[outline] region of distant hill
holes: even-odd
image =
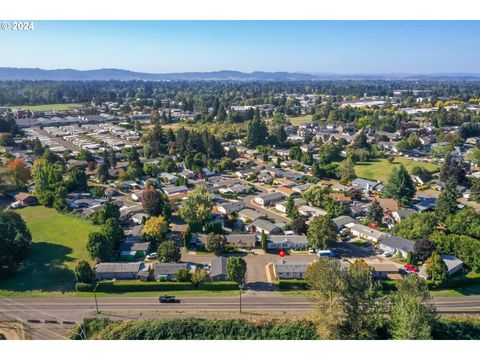
[[[430,80],[457,81],[480,81],[480,74],[464,74],[458,73],[446,74],[344,74],[281,72],[266,72],[258,71],[249,73],[227,70],[208,72],[159,73],[145,73],[119,69],[76,70],[72,69],[60,69],[48,70],[37,68],[18,68],[2,67],[0,71],[0,81],[25,80],[54,80],[58,81],[77,80],[124,80],[148,80],[161,81],[176,80],[219,81],[299,81],[322,80]]]

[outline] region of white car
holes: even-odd
[[[17,209],[25,207],[22,202],[18,201],[13,203],[10,206],[10,208],[15,209]]]
[[[158,253],[153,253],[149,254],[145,257],[148,259],[156,259],[158,255],[156,254]]]

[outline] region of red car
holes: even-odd
[[[410,272],[415,272],[417,271],[415,267],[413,265],[407,264],[405,266],[404,264],[404,269],[405,269]]]

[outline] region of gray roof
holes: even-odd
[[[149,249],[150,243],[148,242],[136,242],[124,241],[120,246],[120,250],[121,252],[126,251],[146,251]]]
[[[226,265],[227,261],[227,258],[223,256],[217,256],[212,260],[210,264],[211,268],[210,269],[210,276],[212,277],[224,275],[227,275]]]
[[[246,243],[254,243],[256,242],[256,238],[255,234],[231,234],[225,236],[227,242],[230,243],[241,243],[239,244]]]
[[[379,185],[379,182],[360,178],[356,178],[356,179],[352,181],[352,185],[357,186],[359,186],[363,188],[372,190],[374,188],[378,185]]]
[[[414,249],[414,242],[397,236],[389,235],[385,235],[380,241],[382,245],[383,244],[393,249],[400,249],[406,252],[413,251]]]
[[[304,244],[308,242],[306,236],[304,235],[270,235],[268,238],[271,242],[276,243],[284,243],[288,242],[296,244]]]
[[[272,192],[274,193],[269,193],[257,196],[257,197],[262,199],[265,201],[271,201],[284,199],[285,197],[282,193],[278,192]]]
[[[452,255],[445,254],[441,254],[441,258],[445,264],[447,268],[448,272],[449,271],[460,265],[463,265],[463,261],[459,259]]]
[[[255,220],[263,215],[255,210],[247,208],[240,210],[238,214],[239,214],[239,216],[250,218],[250,219]]]
[[[358,223],[358,221],[349,216],[345,215],[341,215],[333,219],[333,221],[337,226],[339,228],[345,226],[346,224],[353,223]]]
[[[124,262],[108,263],[100,263],[95,266],[95,273],[119,273],[124,272],[129,273],[136,272],[140,271],[141,267],[144,265],[143,262]]]
[[[300,273],[305,273],[308,267],[309,263],[305,262],[297,263],[284,262],[286,263],[277,263],[273,266],[275,266],[275,271],[278,275],[278,273],[293,272],[297,273],[302,272]]]
[[[188,192],[188,188],[185,186],[177,186],[175,187],[166,187],[162,189],[167,195],[171,195],[172,194]]]
[[[263,230],[265,230],[269,232],[277,228],[279,228],[278,225],[274,224],[269,221],[262,219],[257,219],[251,224],[254,226],[258,229]]]
[[[188,263],[162,263],[158,262],[153,265],[154,275],[156,278],[160,275],[172,275],[176,273],[179,269],[188,269],[189,265]]]

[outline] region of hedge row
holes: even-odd
[[[118,340],[241,340],[245,339],[256,340],[312,340],[317,338],[315,326],[311,322],[305,321],[278,321],[274,320],[252,321],[240,319],[202,319],[189,318],[185,319],[156,319],[133,321],[114,321],[103,319],[85,319],[85,329],[77,327],[72,334],[71,339],[79,339],[83,329],[89,339]]]
[[[308,286],[305,280],[279,280],[279,289],[282,290],[304,290],[308,289]]]
[[[480,274],[474,272],[468,274],[460,276],[455,276],[446,280],[442,283],[436,286],[432,284],[431,287],[437,289],[455,289],[471,285],[480,284]]]
[[[230,340],[234,339],[267,340],[312,340],[317,339],[315,324],[304,320],[268,320],[252,321],[241,319],[197,319],[193,318],[181,319],[158,319],[127,321],[115,321],[104,318],[89,318],[72,330],[71,339],[82,340],[81,334],[86,334],[88,339],[114,340]],[[432,328],[432,339],[447,340],[480,340],[480,320],[474,319],[445,318],[441,317],[434,321]],[[379,335],[378,339],[390,339],[387,328]]]
[[[97,292],[112,293],[138,292],[171,291],[197,290],[191,283],[169,282],[151,282],[129,281],[106,281],[98,283]],[[210,290],[215,291],[234,290],[238,290],[238,285],[234,282],[223,281],[225,282],[207,282],[200,284],[198,290]],[[76,283],[76,292],[92,292],[94,285],[90,284]]]

